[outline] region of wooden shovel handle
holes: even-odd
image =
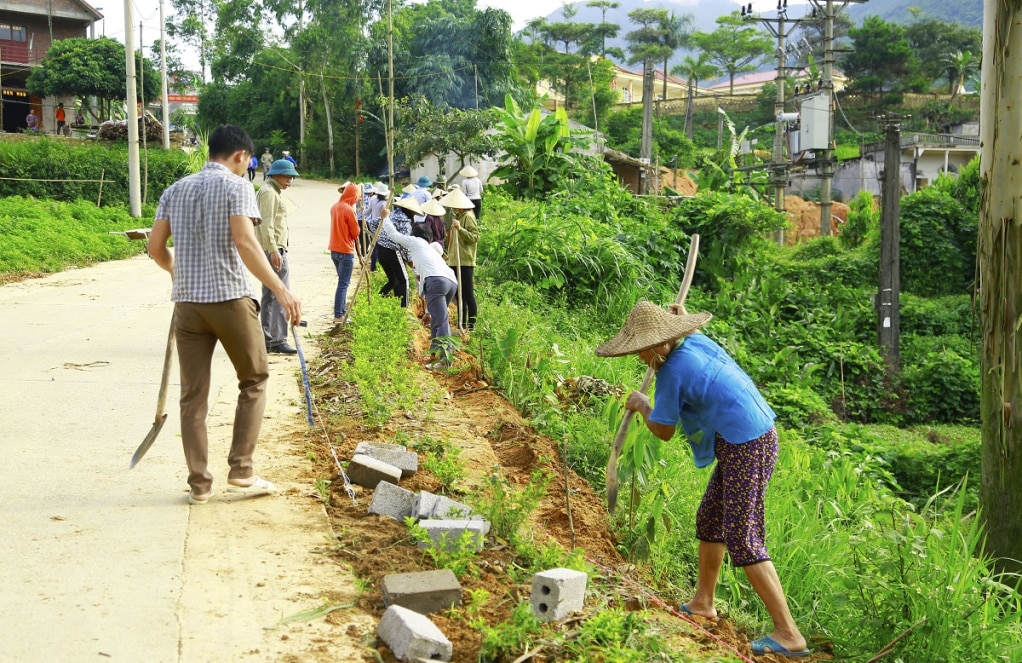
[[[616,505],[618,487],[617,464],[628,430],[636,413],[632,410],[627,410],[614,440],[606,476],[606,488],[609,512],[613,515]],[[683,306],[690,288],[694,275],[698,254],[700,236],[694,233],[690,239],[690,246],[683,279],[675,304],[679,306]],[[648,391],[656,371],[650,367],[646,372],[639,391],[644,394]]]

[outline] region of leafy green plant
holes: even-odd
[[[498,118],[496,143],[507,155],[507,162],[496,169],[492,176],[506,181],[503,186],[523,197],[539,197],[553,189],[568,176],[581,160],[571,149],[584,145],[586,141],[578,136],[572,136],[566,111],[560,106],[554,113],[544,117],[539,108],[534,108],[526,115],[509,93],[505,98],[505,109],[494,108]]]
[[[542,623],[534,616],[530,603],[520,603],[514,609],[508,621],[501,623],[490,625],[480,622],[476,624],[482,635],[482,641],[479,657],[480,662],[485,663],[502,661],[505,653],[517,653],[528,651],[543,633]]]
[[[476,532],[465,530],[455,538],[449,538],[448,533],[444,533],[438,543],[434,543],[430,536],[428,531],[415,522],[414,518],[408,517],[405,521],[409,528],[409,535],[412,542],[422,546],[424,558],[428,557],[437,569],[450,569],[458,579],[468,576],[477,577],[480,572],[475,564],[477,553]]]
[[[324,503],[328,502],[330,494],[330,486],[331,482],[327,479],[323,478],[318,478],[314,484],[314,490],[319,497]]]
[[[453,446],[446,446],[441,452],[428,452],[423,463],[423,468],[435,476],[441,485],[442,492],[450,494],[456,490],[457,484],[465,478],[466,472],[464,465],[460,459],[461,449]]]
[[[491,531],[495,537],[507,541],[516,546],[523,540],[523,528],[545,494],[551,479],[547,471],[541,469],[533,472],[527,485],[519,490],[512,490],[507,481],[496,472],[487,476],[484,482],[484,495],[476,499],[473,504],[474,509],[491,523]]]

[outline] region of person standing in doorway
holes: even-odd
[[[54,112],[57,130],[57,135],[64,135],[66,124],[66,114],[63,103],[60,102]]]
[[[481,219],[481,202],[483,186],[481,181],[478,176],[478,172],[472,166],[466,166],[458,173],[464,178],[460,186],[464,194],[472,201],[476,220]]]
[[[267,259],[285,286],[289,287],[289,272],[288,251],[289,233],[286,208],[281,193],[289,188],[295,178],[299,175],[290,162],[282,159],[274,162],[267,173],[269,177],[265,184],[260,188],[256,198],[262,222],[257,228],[257,236]],[[298,351],[287,343],[288,329],[286,313],[270,288],[263,286],[261,301],[261,320],[266,348],[269,353],[295,355]]]
[[[245,268],[276,296],[292,325],[301,321],[301,304],[269,265],[256,238],[253,226],[261,219],[252,186],[243,180],[247,164],[254,148],[248,133],[236,126],[220,126],[208,138],[209,162],[197,173],[188,176],[169,187],[161,196],[148,242],[148,252],[158,266],[170,273],[173,281],[171,299],[175,302],[174,321],[181,382],[180,412],[182,441],[188,472],[189,504],[202,505],[213,495],[213,476],[208,470],[208,437],[206,425],[212,356],[217,342],[223,346],[237,373],[239,393],[228,460],[228,492],[263,494],[275,491],[275,485],[253,473],[253,458],[265,408],[269,368],[258,317],[258,304]],[[173,237],[173,252],[167,247]]]
[[[347,292],[353,271],[354,261],[357,249],[356,244],[360,231],[354,208],[361,194],[359,185],[349,182],[337,190],[341,193],[340,200],[330,209],[331,225],[329,248],[338,279],[334,300],[334,323],[338,324],[346,320],[347,304],[346,306]]]

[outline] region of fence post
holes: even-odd
[[[97,207],[101,206],[102,193],[105,173],[105,169],[101,169],[101,176],[99,182],[99,189],[97,201]]]

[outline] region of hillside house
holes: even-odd
[[[54,108],[62,101],[68,111],[68,121],[73,116],[74,98],[51,98],[43,99],[29,95],[26,86],[26,81],[33,68],[39,66],[51,44],[59,40],[80,37],[95,37],[95,23],[104,17],[99,11],[83,0],[0,0],[0,98],[2,105],[0,116],[0,132],[16,132],[27,128],[25,119],[31,109],[42,121],[42,131],[55,132]]]

